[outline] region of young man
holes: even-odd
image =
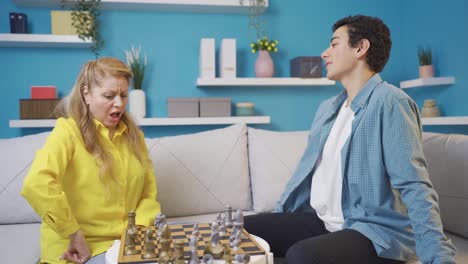
[[[310,131],[308,145],[295,172],[289,181],[279,202],[276,213],[246,217],[245,226],[248,231],[261,236],[269,242],[273,253],[278,257],[286,256],[286,263],[306,263],[310,264],[335,263],[358,264],[403,263],[416,253],[422,263],[454,263],[455,248],[444,234],[440,217],[437,196],[429,179],[421,141],[421,122],[416,104],[401,90],[383,81],[379,75],[389,58],[391,47],[390,30],[379,18],[358,15],[344,18],[335,23],[329,48],[322,55],[326,65],[328,78],[342,83],[345,90],[338,95],[322,103],[317,112]]]

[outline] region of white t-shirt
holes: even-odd
[[[320,157],[317,162],[316,168],[313,175],[311,189],[310,204],[315,210],[318,216],[324,223],[327,230],[332,232],[341,230],[344,222],[341,204],[342,196],[342,179],[341,152],[344,145],[351,133],[352,123],[354,117],[354,113],[350,107],[346,107],[346,100],[340,110],[325,144]]]

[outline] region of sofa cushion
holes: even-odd
[[[468,136],[464,135],[431,133],[423,133],[423,143],[424,153],[427,160],[429,176],[435,188],[438,193],[442,219],[445,229],[468,238],[468,227],[466,224],[468,221],[468,186]]]
[[[307,143],[308,131],[284,132],[278,132],[260,129],[248,128],[249,152],[249,159],[252,190],[253,210],[257,212],[265,212],[273,210],[283,191],[289,179],[292,175],[305,149]]]
[[[0,185],[0,212],[5,212],[0,215],[0,224],[19,223],[32,223],[41,221],[39,217],[24,198],[20,194],[23,185],[23,181],[29,170],[36,153],[44,144],[50,132],[46,132],[33,135],[8,139],[0,139],[0,159],[5,166],[1,168]]]
[[[147,144],[155,171],[158,190],[158,200],[161,204],[163,212],[169,217],[192,215],[219,212],[224,210],[225,205],[231,205],[233,209],[251,210],[251,194],[249,178],[247,150],[247,127],[243,124],[237,124],[225,128],[212,130],[193,134],[153,139],[146,139]]]
[[[33,264],[38,262],[40,258],[40,223],[34,223],[30,224],[16,224],[0,225],[0,251],[1,255],[0,260],[1,263],[28,264]]]

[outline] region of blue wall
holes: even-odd
[[[233,102],[248,101],[256,102],[256,111],[261,115],[271,115],[272,123],[268,125],[254,125],[254,127],[276,130],[307,130],[320,102],[340,92],[342,88],[329,86],[319,87],[249,87],[197,88],[195,84],[198,74],[199,40],[204,37],[215,37],[217,48],[222,38],[236,38],[238,49],[238,77],[252,77],[256,54],[251,54],[249,48],[248,16],[238,14],[210,14],[116,11],[104,10],[101,17],[103,36],[106,42],[100,56],[113,56],[124,59],[124,51],[132,44],[140,44],[148,56],[149,66],[144,85],[147,95],[148,117],[166,117],[166,97],[228,96]],[[456,85],[439,88],[418,88],[408,92],[420,104],[428,96],[437,99],[445,115],[468,115],[468,105],[462,103],[468,95],[466,88],[467,75],[462,63],[467,57],[467,36],[463,32],[468,19],[461,13],[468,8],[463,0],[452,0],[450,6],[444,6],[438,1],[349,1],[345,0],[315,1],[304,0],[288,1],[271,0],[266,15],[268,36],[280,41],[279,52],[273,55],[277,77],[287,77],[289,73],[289,60],[300,55],[318,55],[328,46],[331,35],[331,27],[335,21],[345,16],[358,13],[381,17],[392,30],[393,46],[391,58],[382,75],[387,81],[398,85],[401,80],[414,79],[417,75],[417,65],[416,48],[420,41],[432,45],[436,58],[436,66],[440,75],[456,76]],[[57,85],[60,97],[66,95],[72,86],[80,68],[87,61],[95,57],[88,49],[8,48],[2,47],[0,51],[0,75],[2,82],[3,102],[0,106],[0,139],[39,132],[47,129],[17,129],[8,127],[8,120],[19,118],[19,99],[29,98],[30,85]],[[31,24],[33,33],[50,33],[50,9],[16,7],[11,0],[0,1],[0,33],[9,32],[8,12],[15,11],[26,13]],[[160,126],[143,128],[148,137],[189,133],[215,128],[216,126]],[[468,130],[466,126],[455,128],[456,132],[464,133]],[[442,128],[450,132],[454,128]]]

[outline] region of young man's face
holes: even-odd
[[[332,38],[331,37],[330,46],[320,55],[325,62],[327,73],[327,78],[331,80],[335,80],[340,81],[352,72],[357,62],[357,57],[355,56],[357,48],[350,47],[349,42],[348,30],[346,26],[342,26],[335,31]]]

